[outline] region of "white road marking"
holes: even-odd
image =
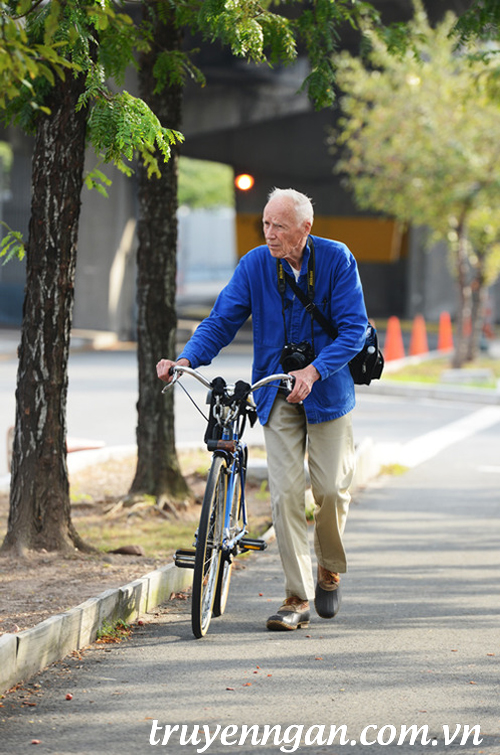
[[[494,406],[483,408],[467,416],[438,429],[425,434],[401,446],[398,461],[402,466],[413,467],[435,456],[441,451],[453,444],[492,426],[500,421],[500,407]]]

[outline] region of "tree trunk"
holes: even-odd
[[[138,273],[137,292],[139,392],[137,437],[138,459],[136,474],[130,490],[131,494],[148,494],[156,497],[160,505],[168,507],[170,503],[185,499],[190,492],[179,469],[175,443],[173,389],[162,395],[162,385],[156,377],[156,364],[160,358],[175,358],[177,321],[176,310],[176,281],[178,156],[174,147],[169,163],[161,165],[161,177],[148,179],[143,163],[139,168],[139,215],[138,232],[139,242],[137,258]],[[176,129],[180,128],[182,104],[182,86],[169,87],[160,94],[154,92],[156,84],[153,71],[158,51],[181,49],[181,34],[172,21],[158,21],[155,14],[154,49],[141,57],[139,78],[140,96],[158,116],[163,125]],[[155,10],[156,2],[145,3],[145,13]]]
[[[14,550],[21,554],[27,549],[68,550],[85,547],[71,523],[66,453],[67,368],[74,296],[74,284],[77,238],[85,149],[86,111],[75,112],[75,106],[84,86],[84,79],[68,73],[65,81],[59,80],[47,102],[52,114],[40,118],[35,145],[32,170],[32,200],[27,253],[27,275],[16,393],[16,425],[13,453],[8,531],[1,550]]]
[[[453,368],[461,368],[465,362],[467,357],[467,336],[465,332],[465,325],[470,322],[471,306],[471,294],[469,280],[469,274],[468,261],[466,249],[466,245],[465,224],[461,223],[458,230],[457,253],[457,276],[459,300],[456,328],[457,335],[455,351],[453,356],[452,363]]]
[[[474,277],[471,286],[471,330],[467,348],[467,361],[473,361],[478,357],[483,326],[485,302],[486,298],[485,278],[484,271],[485,259],[482,255],[478,255],[478,261],[474,271]]]

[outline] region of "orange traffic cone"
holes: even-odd
[[[388,320],[383,352],[386,361],[401,359],[405,357],[405,354],[400,323],[399,319],[395,316],[391,316]]]
[[[423,354],[428,352],[428,344],[426,330],[426,326],[424,318],[422,315],[416,315],[413,322],[409,352],[411,356]]]
[[[449,312],[441,312],[439,320],[438,343],[438,351],[447,351],[453,349],[453,337],[451,319]]]

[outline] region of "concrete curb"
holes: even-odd
[[[167,601],[172,594],[187,588],[192,582],[192,570],[178,568],[171,563],[119,588],[108,590],[65,612],[49,618],[34,627],[15,634],[0,635],[0,693],[29,678],[43,669],[74,651],[91,644],[105,621],[112,623],[120,619],[129,622]],[[352,489],[362,487],[378,474],[379,468],[375,446],[372,440],[367,438],[356,449],[357,467]],[[112,458],[118,458],[134,451],[135,447],[125,446],[78,452],[72,463],[77,468]],[[268,475],[265,460],[257,459],[249,465],[248,480],[261,481]],[[264,539],[270,543],[274,538],[274,530],[272,526],[265,534]]]
[[[147,574],[143,577],[120,588],[108,590],[65,612],[49,618],[34,627],[15,634],[0,635],[0,692],[4,692],[19,682],[25,681],[49,665],[63,658],[73,651],[89,645],[97,639],[97,633],[105,621],[112,623],[120,619],[129,622],[167,601],[172,594],[188,587],[192,578],[192,571],[179,569],[173,563]]]

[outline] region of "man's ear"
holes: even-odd
[[[305,220],[304,223],[304,230],[307,235],[309,235],[312,228],[312,222],[309,220]]]

